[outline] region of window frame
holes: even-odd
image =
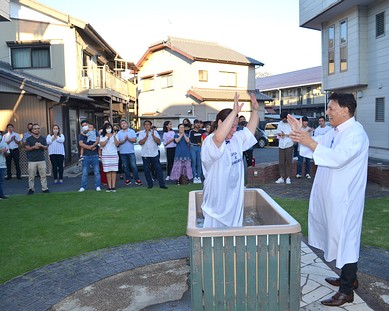
[[[327,28],[328,40],[328,74],[334,74],[335,72],[335,25],[332,25]]]
[[[222,87],[237,87],[237,74],[236,72],[224,71],[219,71],[220,77],[220,81],[221,81],[219,86]],[[232,83],[231,80],[234,80]],[[223,80],[225,81],[222,81]]]
[[[385,97],[378,97],[376,98],[375,99],[375,122],[385,122]]]
[[[198,78],[199,82],[208,82],[208,70],[198,70]]]
[[[347,19],[340,21],[339,26],[339,56],[340,54],[339,60],[339,64],[340,72],[344,72],[348,70],[348,23]],[[345,33],[343,35],[343,31],[344,29]]]
[[[51,44],[48,42],[31,42],[27,43],[11,42],[7,42],[7,46],[8,46],[10,50],[11,60],[11,64],[12,68],[17,69],[34,69],[51,68]],[[28,59],[27,64],[26,63],[18,65],[16,58],[16,52],[24,51],[26,59]],[[46,55],[39,54],[37,53],[42,51],[46,51]],[[41,59],[39,59],[43,57],[43,63]],[[42,63],[44,65],[38,65]]]
[[[375,15],[375,26],[376,32],[375,34],[376,38],[380,38],[384,36],[385,36],[385,11],[384,11]]]

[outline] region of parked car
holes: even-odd
[[[258,126],[255,133],[255,137],[257,140],[257,146],[260,148],[264,148],[268,143],[268,137],[266,133],[261,129]]]
[[[265,130],[264,130],[268,138],[268,143],[271,144],[277,144],[278,142],[277,135],[278,123],[280,122],[270,122],[265,125]]]

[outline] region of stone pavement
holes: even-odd
[[[190,292],[188,288],[188,266],[189,248],[187,236],[168,239],[130,244],[94,251],[42,267],[15,278],[0,286],[0,310],[12,311],[37,310],[81,310],[190,310]],[[331,308],[322,306],[319,301],[330,296],[336,289],[324,281],[324,277],[335,276],[338,271],[331,265],[323,262],[321,253],[308,247],[304,240],[302,244],[301,273],[301,283],[302,291],[301,310],[389,310],[389,251],[370,247],[362,247],[358,274],[360,281],[360,286],[356,293],[354,303],[344,305],[340,308]],[[292,185],[267,184],[262,187],[269,195],[290,198],[308,198],[312,180],[292,180]],[[15,180],[5,181],[5,191],[7,195],[22,194],[26,193],[27,179]],[[52,192],[63,191],[76,191],[79,186],[79,177],[66,178],[64,185],[53,185],[49,188]],[[389,196],[389,191],[369,182],[367,189],[367,197],[376,197]],[[373,295],[371,288],[376,291],[380,295]]]

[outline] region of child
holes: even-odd
[[[99,142],[100,138],[97,137],[97,132],[95,129],[93,124],[88,124],[88,129],[85,131],[81,132],[81,134],[87,137],[87,141],[84,143],[87,145],[97,145]],[[82,161],[83,159],[84,150],[85,149],[81,148],[80,153],[80,157],[79,161]]]

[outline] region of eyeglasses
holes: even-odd
[[[34,130],[40,130],[40,128],[31,128]]]

